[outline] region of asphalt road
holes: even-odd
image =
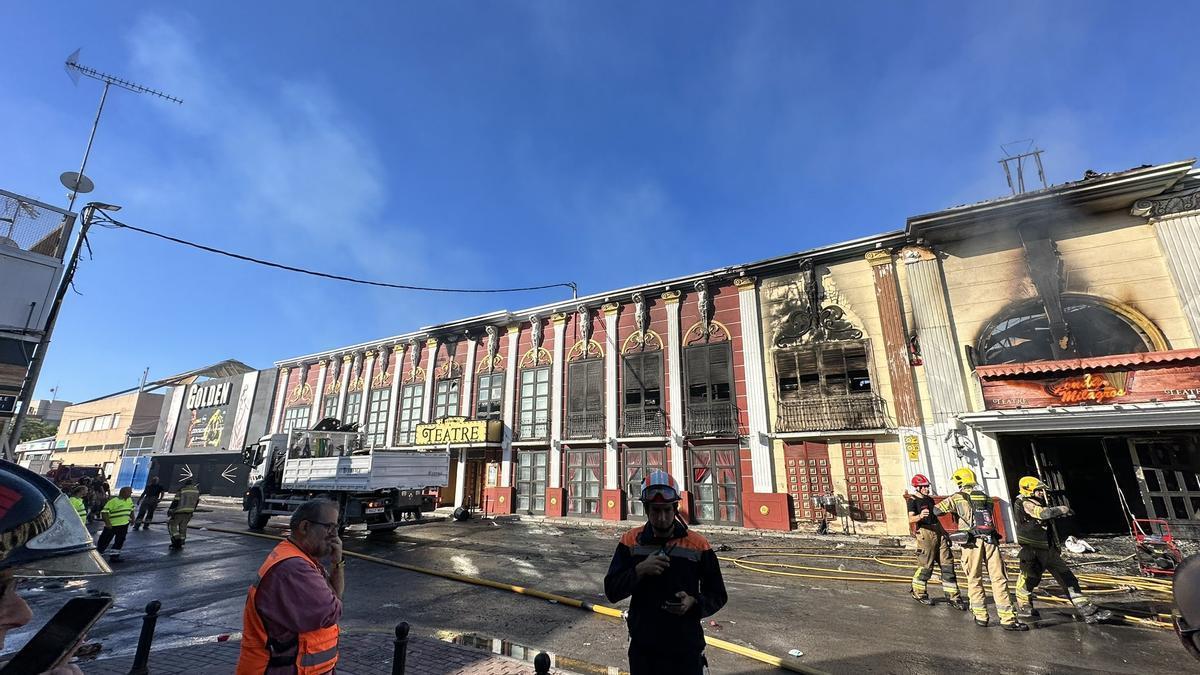
[[[706,630],[720,638],[782,656],[793,648],[805,652],[799,663],[834,673],[1082,673],[1086,672],[1179,673],[1191,665],[1172,632],[1126,626],[1087,626],[1064,615],[1050,614],[1042,628],[1021,634],[974,627],[969,615],[943,606],[928,608],[912,602],[904,585],[860,583],[757,574],[722,564],[731,600]],[[9,635],[8,649],[19,647],[72,594],[95,588],[115,593],[117,603],[91,634],[111,654],[133,653],[145,604],[157,599],[163,604],[155,648],[182,646],[240,630],[245,591],[273,542],[256,537],[192,530],[185,552],[169,552],[163,526],[129,535],[124,560],[111,577],[70,583],[65,587],[32,586],[23,591],[35,611],[34,623]],[[376,632],[387,641],[396,622],[409,621],[416,633],[430,635],[445,631],[498,638],[603,666],[625,666],[626,632],[619,620],[540,600],[351,559],[347,566],[344,630]],[[379,540],[351,530],[345,548],[406,563],[482,577],[602,603],[602,580],[620,529],[508,520],[460,522],[442,521],[409,526]],[[727,556],[778,545],[804,551],[830,545],[810,540],[760,538],[742,533],[711,533],[710,541],[735,548]],[[708,654],[713,673],[766,673],[775,669],[710,647]],[[198,514],[192,524],[244,529],[244,517],[235,507],[217,506],[213,512]],[[267,533],[283,534],[283,519],[273,519]],[[830,553],[870,552],[851,545]],[[796,564],[837,565],[839,561],[813,561]],[[858,562],[841,562],[853,570]]]

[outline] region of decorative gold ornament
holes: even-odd
[[[598,342],[594,340],[588,340],[586,343],[582,340],[575,343],[568,352],[566,359],[568,362],[576,359],[599,358],[603,358],[604,352],[602,345]]]

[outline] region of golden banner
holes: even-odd
[[[436,422],[419,424],[415,427],[416,445],[425,446],[496,443],[501,442],[503,432],[501,420],[470,420],[465,417],[446,417]]]

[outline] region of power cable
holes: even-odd
[[[360,279],[302,268],[257,258],[193,242],[124,223],[105,216],[97,223],[114,229],[127,229],[215,254],[274,268],[322,278],[372,286],[405,290],[448,293],[467,293],[484,294],[521,292],[550,289],[560,287],[569,288],[577,295],[578,287],[575,282],[565,282],[534,286],[491,289],[471,289],[417,286]]]

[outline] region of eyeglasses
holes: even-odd
[[[312,520],[307,520],[307,522],[324,527],[328,531],[334,530],[338,527],[338,523],[334,522],[330,523]]]

